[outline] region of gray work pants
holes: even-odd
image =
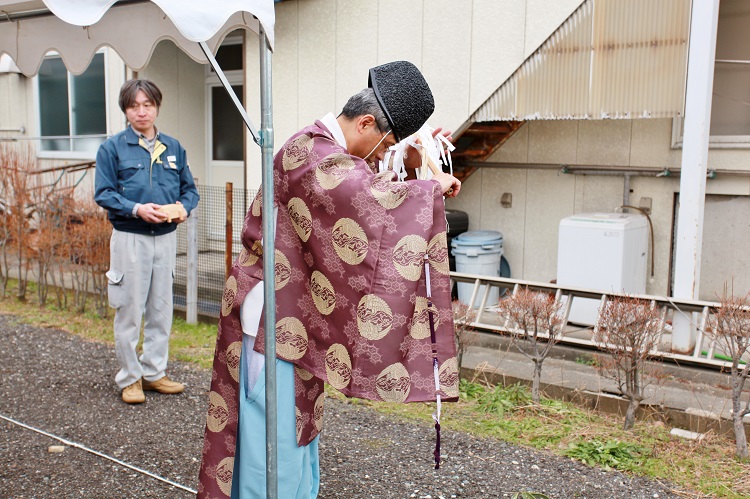
[[[115,350],[121,368],[114,379],[120,388],[125,388],[142,377],[149,381],[156,381],[165,375],[168,357],[168,345],[173,313],[173,300],[172,287],[176,256],[176,231],[160,236],[143,235],[113,230],[110,243],[110,269],[107,273],[109,305],[116,309],[114,324]],[[145,314],[143,353],[138,359],[136,348],[139,340],[142,320]]]

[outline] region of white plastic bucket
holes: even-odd
[[[451,251],[455,258],[457,272],[477,275],[497,277],[500,273],[500,265],[503,252],[503,238],[502,233],[495,231],[471,231],[460,234],[451,241],[452,250]],[[458,282],[458,299],[465,304],[469,304],[474,286],[474,283],[466,283]],[[499,288],[492,286],[485,306],[496,305],[499,299]],[[485,286],[480,286],[479,291],[472,306],[477,308],[480,304],[485,292]]]

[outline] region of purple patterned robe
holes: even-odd
[[[458,395],[458,373],[454,339],[444,204],[439,184],[434,181],[392,182],[390,173],[374,175],[366,163],[341,147],[319,120],[290,138],[274,158],[275,202],[278,208],[275,244],[276,331],[277,357],[294,363],[298,445],[306,445],[323,429],[324,381],[350,397],[397,402],[435,401],[436,397],[433,363],[433,350],[438,359],[441,399],[454,401]],[[260,193],[246,216],[242,237],[243,249],[234,264],[224,290],[211,386],[198,497],[215,498],[230,496],[237,424],[239,366],[242,340],[240,305],[250,289],[263,279],[261,200]],[[424,255],[428,255],[436,344],[431,342]],[[264,331],[262,318],[255,349],[262,352]]]

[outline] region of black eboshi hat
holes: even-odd
[[[434,111],[434,101],[432,93],[426,81],[418,68],[408,61],[395,61],[369,69],[368,87],[372,88],[379,103],[385,114],[395,136],[399,141],[418,131]]]

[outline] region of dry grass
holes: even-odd
[[[49,302],[44,306],[40,306],[34,290],[36,283],[29,283],[29,290],[32,291],[26,301],[21,301],[12,296],[0,300],[0,313],[14,315],[24,323],[40,327],[60,329],[88,340],[102,342],[113,345],[113,313],[106,317],[102,317],[93,311],[78,313],[73,310],[59,308]],[[204,368],[211,368],[216,338],[216,323],[187,324],[183,319],[174,318],[170,343],[170,359],[194,363]],[[141,348],[142,339],[137,349]],[[11,280],[11,286],[16,284]]]

